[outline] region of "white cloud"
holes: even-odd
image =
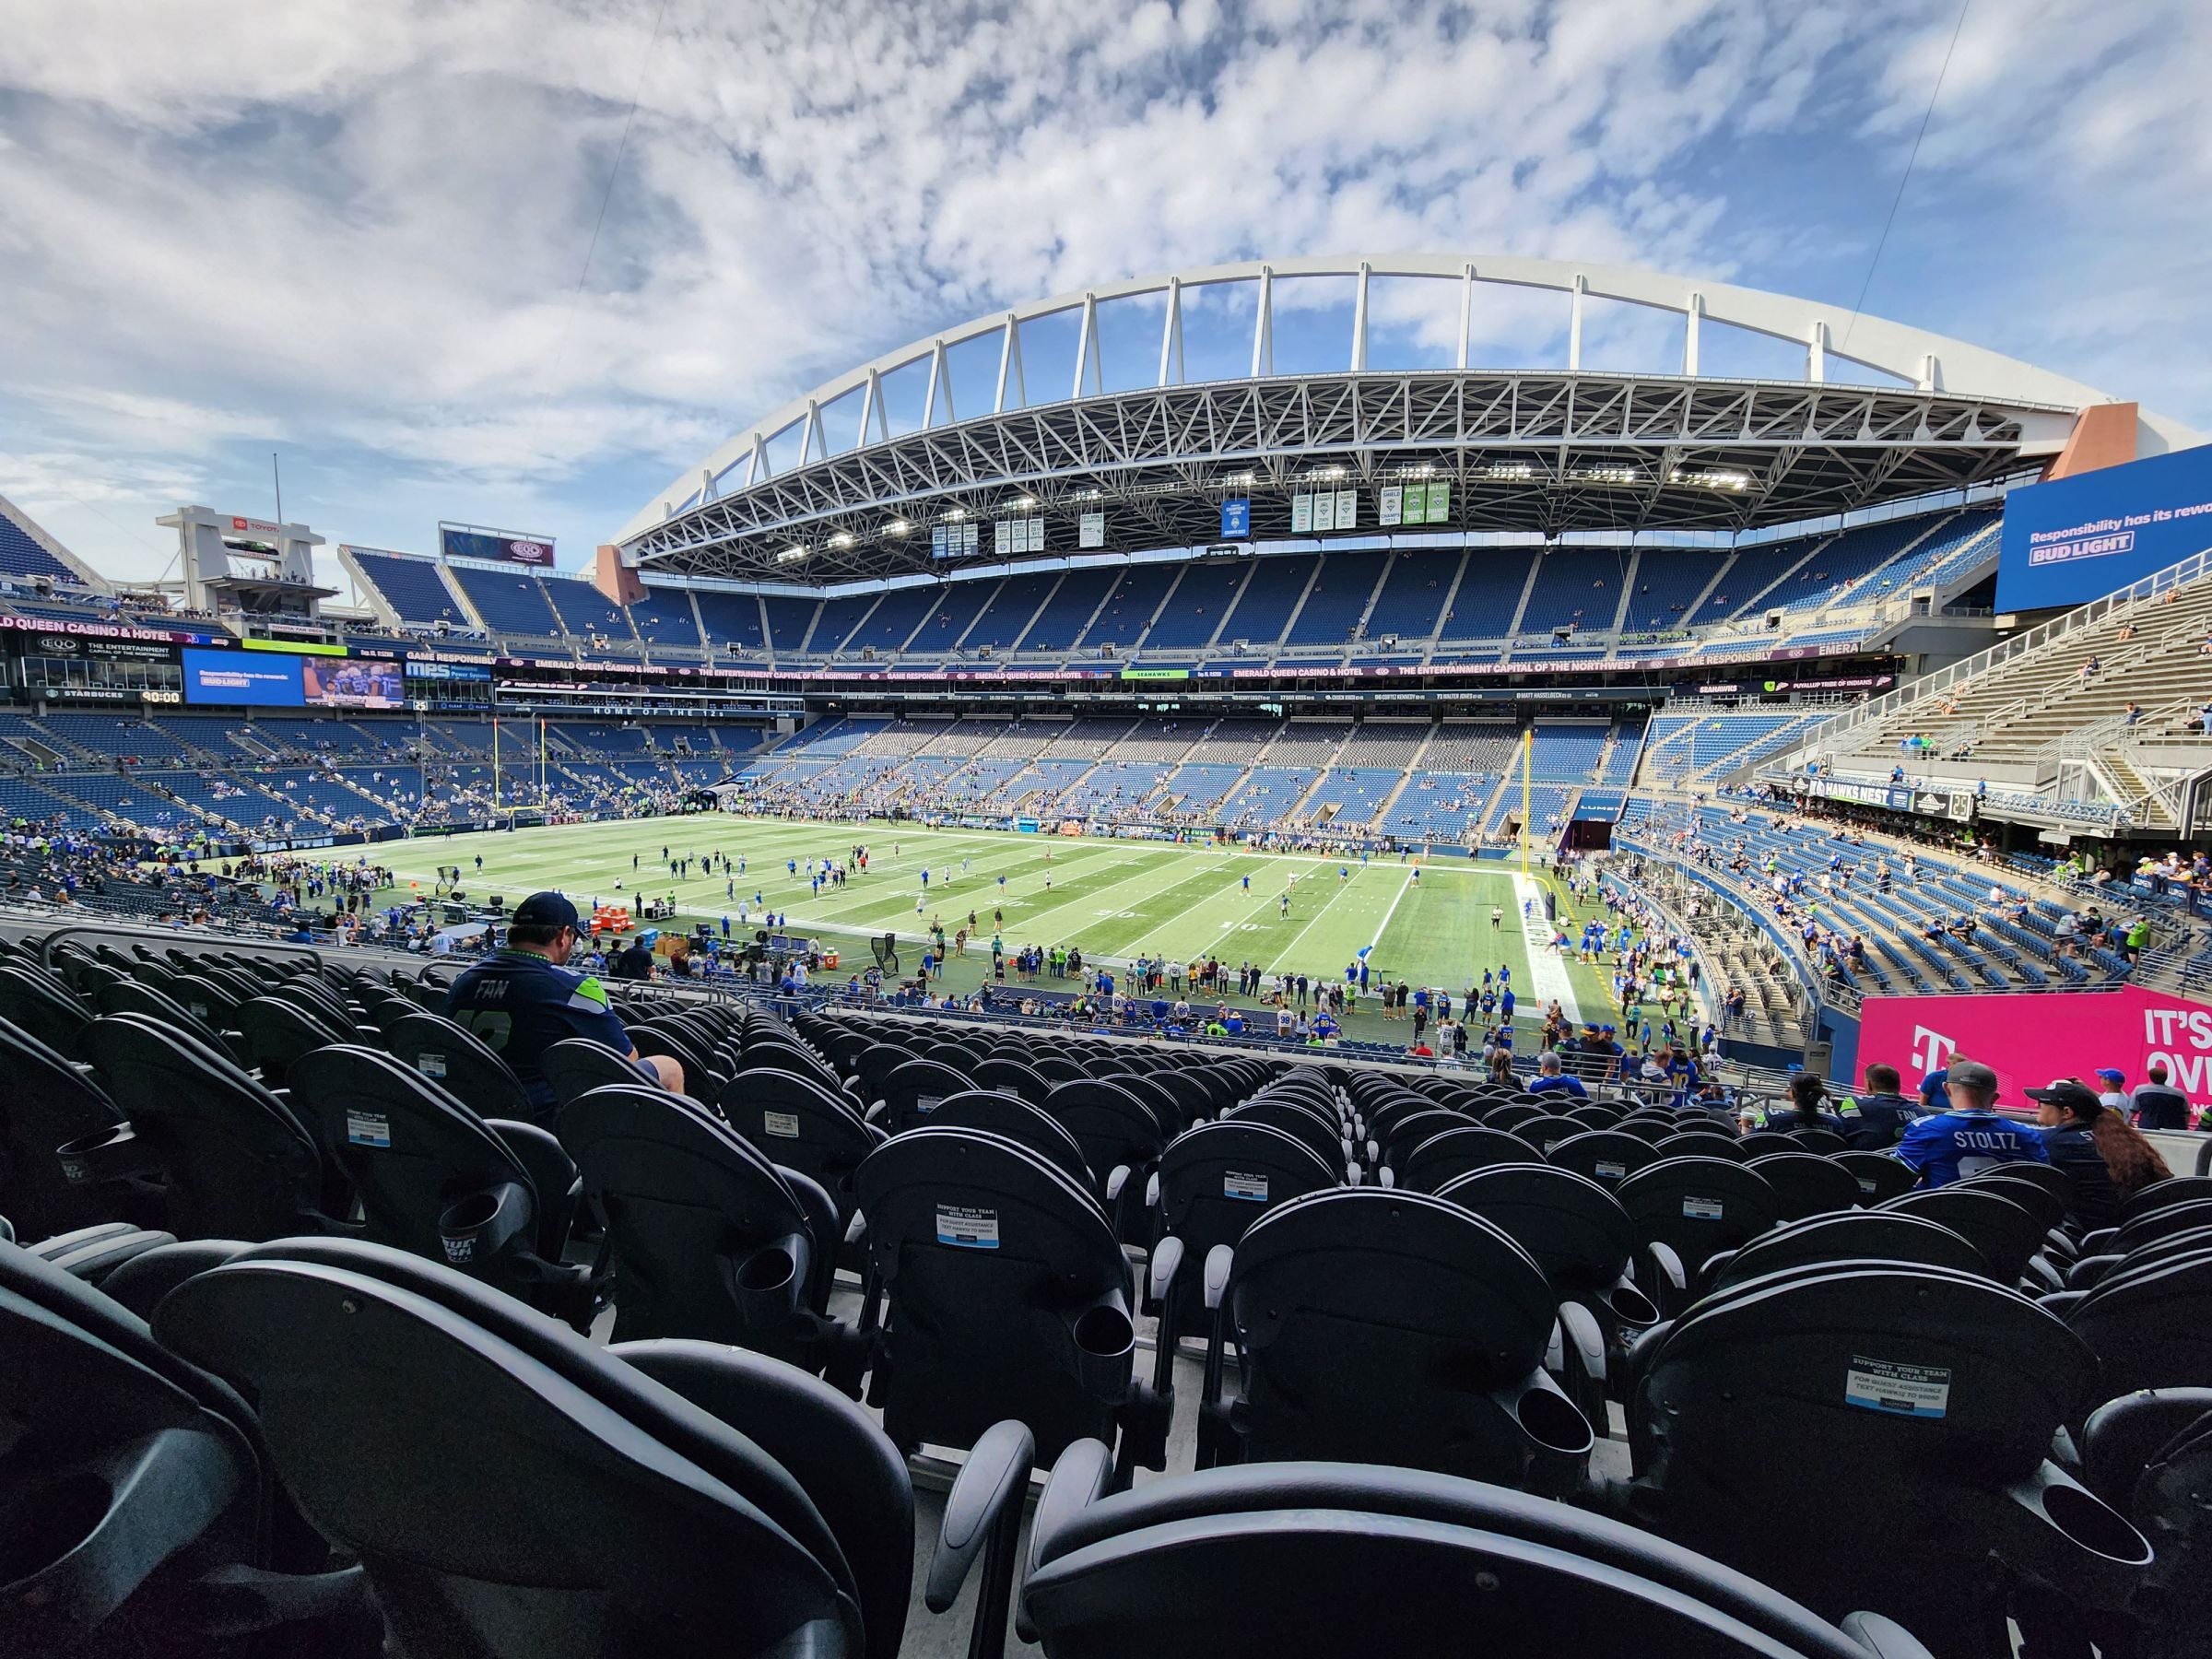
[[[0,442],[104,477],[135,467],[149,500],[182,486],[243,488],[245,459],[276,442],[322,455],[356,493],[326,501],[335,535],[402,540],[395,503],[491,501],[556,516],[566,540],[589,543],[726,433],[835,371],[950,320],[1101,279],[1235,257],[1369,249],[1540,253],[1677,268],[1779,287],[1810,268],[1848,303],[1950,36],[1952,0],[1681,0],[1665,6],[1594,0],[1378,6],[1288,0],[886,6],[869,0],[767,9],[673,0],[649,55],[653,3],[309,0],[17,0],[0,47],[0,357],[17,409]],[[2212,236],[2196,209],[2212,167],[2212,114],[2194,94],[2212,61],[2212,20],[2189,1],[2018,0],[1971,15],[1872,303],[2212,421],[2212,373],[2167,347],[2212,271]],[[1504,354],[1559,324],[1543,297],[1504,295],[1477,317],[1480,342]],[[1430,344],[1454,337],[1457,318],[1418,304],[1377,316]],[[634,88],[642,94],[588,276],[578,283]],[[1843,212],[1789,181],[1862,182]],[[1945,241],[1947,218],[1971,208],[1971,246]],[[1928,262],[1956,265],[1947,284],[1902,277]],[[1030,363],[1032,384],[1059,384],[1062,369]]]

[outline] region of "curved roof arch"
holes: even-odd
[[[1097,285],[966,321],[830,378],[730,438],[639,509],[617,537],[632,561],[735,575],[774,572],[776,550],[796,559],[865,540],[870,522],[991,511],[991,484],[1052,497],[1055,512],[1126,486],[1148,499],[1181,486],[1204,492],[1201,466],[1255,466],[1261,488],[1286,485],[1285,459],[1351,460],[1375,478],[1379,463],[1453,463],[1559,447],[1553,486],[1604,465],[1590,444],[1634,444],[1660,476],[1745,463],[1758,472],[1760,504],[1734,522],[1771,522],[1798,499],[1808,514],[2009,475],[2058,450],[2076,413],[2112,394],[1981,346],[1813,300],[1651,270],[1503,254],[1394,254],[1248,261]],[[1449,362],[1420,371],[1369,371],[1370,284],[1377,276],[1458,285],[1458,342]],[[1485,282],[1566,296],[1566,375],[1497,371],[1473,363],[1476,296]],[[1352,278],[1351,328],[1339,371],[1279,377],[1274,370],[1274,282],[1313,276]],[[1681,322],[1681,374],[1609,374],[1583,361],[1583,305],[1589,298],[1673,312]],[[1243,375],[1189,383],[1183,375],[1184,292],[1241,284],[1250,291],[1250,366]],[[1159,313],[1159,365],[1152,386],[1108,394],[1100,361],[1100,307],[1132,299],[1151,300]],[[1803,376],[1792,382],[1701,375],[1698,351],[1705,322],[1803,348]],[[953,413],[950,352],[994,342],[998,366],[991,410]],[[1044,318],[1074,321],[1073,367],[1023,360],[1024,326]],[[884,381],[902,372],[925,376],[920,429],[893,432]],[[2136,454],[2202,442],[2187,426],[2139,410]],[[1349,431],[1318,441],[1314,422],[1280,420],[1285,406],[1305,415],[1320,393],[1349,406]],[[1893,388],[1830,379],[1836,359],[1888,377]],[[1152,508],[1148,534],[1195,533],[1201,512],[1176,520]],[[1266,435],[1227,443],[1218,429],[1248,412]],[[1792,429],[1832,464],[1809,477]],[[806,571],[816,581],[832,565],[863,574],[862,559],[832,557]],[[1086,453],[1109,428],[1125,439],[1111,456]],[[1653,499],[1635,523],[1661,521],[1666,505]],[[1502,399],[1514,406],[1509,423],[1488,418]],[[1041,430],[1040,410],[1057,417],[1063,431]]]

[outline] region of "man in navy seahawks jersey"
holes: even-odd
[[[534,1107],[549,1112],[555,1098],[539,1063],[547,1047],[573,1036],[591,1039],[631,1059],[646,1080],[680,1094],[686,1088],[681,1064],[665,1055],[641,1059],[596,977],[565,967],[582,933],[579,914],[564,894],[548,891],[533,894],[516,907],[509,924],[506,946],[460,975],[447,994],[443,1012],[502,1056],[523,1084]]]
[[[1951,1110],[1912,1121],[1891,1154],[1921,1175],[1924,1186],[1937,1187],[2015,1160],[2049,1163],[2049,1152],[2034,1126],[2015,1124],[1994,1110],[1998,1086],[1994,1071],[1982,1063],[1954,1059],[1947,1071]]]

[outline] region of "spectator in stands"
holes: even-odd
[[[1842,1100],[1839,1114],[1853,1149],[1885,1150],[1899,1141],[1908,1124],[1924,1115],[1924,1108],[1900,1095],[1901,1079],[1896,1066],[1875,1063],[1865,1069],[1866,1095]]]
[[[2126,1198],[2154,1182],[2170,1177],[2171,1172],[2155,1148],[2077,1078],[2055,1079],[2044,1088],[2026,1091],[2039,1105],[2039,1121],[2050,1162],[2066,1171],[2072,1180],[2071,1212],[2086,1229],[2112,1226]]]
[[[1828,1087],[1825,1078],[1801,1071],[1792,1076],[1789,1081],[1790,1104],[1771,1107],[1765,1113],[1764,1125],[1768,1130],[1787,1133],[1802,1130],[1823,1130],[1841,1136],[1846,1133],[1844,1124],[1835,1113],[1823,1110]]]
[[[1579,1078],[1563,1074],[1561,1057],[1557,1052],[1547,1050],[1538,1056],[1538,1075],[1529,1085],[1529,1092],[1541,1094],[1558,1092],[1578,1099],[1588,1099],[1588,1092]]]
[[[549,1116],[554,1093],[539,1065],[543,1053],[555,1042],[576,1036],[598,1041],[627,1056],[650,1081],[678,1094],[686,1088],[681,1065],[666,1055],[641,1060],[596,979],[565,966],[584,932],[574,906],[562,893],[547,891],[533,894],[517,906],[509,924],[505,948],[463,972],[447,993],[443,1011],[500,1053],[524,1085],[533,1105]]]
[[[2134,1090],[2130,1100],[2135,1125],[2139,1129],[2159,1131],[2183,1131],[2189,1129],[2191,1103],[2187,1096],[2169,1084],[2169,1070],[2164,1061],[2153,1060],[2147,1068],[2147,1082]]]
[[[1909,1124],[1893,1155],[1920,1175],[1923,1185],[1933,1188],[2014,1161],[2049,1162],[2049,1154],[2040,1135],[2018,1126],[1994,1111],[1999,1084],[1993,1069],[1981,1062],[1955,1058],[1941,1075],[1950,1107]],[[1923,1084],[1924,1099],[1938,1073]]]
[[[2117,1068],[2098,1068],[2094,1077],[2103,1087],[2096,1091],[2100,1103],[2107,1108],[2125,1112],[2130,1098],[2124,1087],[2124,1073]]]
[[[652,977],[652,953],[644,943],[642,934],[633,935],[625,947],[616,955],[611,971],[613,978],[625,981],[645,981]]]

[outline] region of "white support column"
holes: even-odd
[[[768,478],[771,470],[764,439],[757,430],[753,437],[752,450],[747,467],[747,486],[750,487]]]
[[[1943,389],[1940,361],[1934,353],[1924,355],[1917,384],[1919,389],[1927,392],[1937,392]]]
[[[813,460],[828,458],[827,442],[822,430],[818,401],[809,399],[808,411],[802,433],[801,465]]]
[[[1027,406],[1020,350],[1018,325],[1015,312],[1009,311],[1006,315],[1003,327],[1001,354],[996,379],[994,413],[1005,413],[1009,382],[1013,386],[1018,406]]]
[[[941,396],[947,424],[958,419],[953,405],[945,343],[940,337],[933,345],[923,422],[924,429],[934,427],[935,408]]]
[[[1367,366],[1368,317],[1370,284],[1371,265],[1363,260],[1358,269],[1350,368],[1352,372],[1363,372]]]
[[[1475,285],[1477,278],[1475,265],[1470,263],[1463,268],[1460,312],[1455,367],[1463,371],[1470,367],[1471,334]]]
[[[1573,278],[1571,295],[1569,358],[1568,369],[1570,372],[1578,371],[1581,367],[1583,318],[1583,305],[1586,284],[1584,277],[1578,273]]]
[[[1080,398],[1086,394],[1086,380],[1089,380],[1092,390],[1102,390],[1102,375],[1097,325],[1097,305],[1094,294],[1086,293],[1082,307],[1074,383],[1070,397]]]
[[[1273,375],[1271,267],[1263,265],[1258,279],[1258,294],[1251,372],[1253,379]]]
[[[871,368],[867,372],[864,388],[858,441],[864,447],[871,441],[871,429],[874,429],[874,441],[888,441],[888,418],[883,407],[880,372]]]
[[[1701,293],[1693,292],[1688,297],[1685,311],[1686,316],[1683,372],[1688,378],[1699,375],[1700,331],[1703,304]]]
[[[1157,383],[1161,386],[1182,383],[1184,377],[1181,302],[1181,277],[1171,277],[1169,281]]]
[[[1818,383],[1825,382],[1825,361],[1828,335],[1828,328],[1824,320],[1815,319],[1808,331],[1806,379],[1810,382]]]
[[[702,468],[700,477],[700,499],[701,505],[716,499],[716,491],[712,468]]]

